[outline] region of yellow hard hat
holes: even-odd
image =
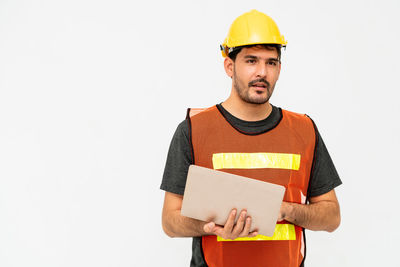
[[[255,44],[279,44],[286,47],[287,42],[284,38],[284,36],[280,34],[278,27],[272,18],[263,13],[256,10],[252,10],[249,12],[247,12],[235,19],[230,28],[228,35],[222,45],[220,46],[223,57],[225,57],[236,47]]]

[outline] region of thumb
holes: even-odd
[[[208,222],[210,223],[206,223],[203,227],[203,230],[207,233],[211,233],[213,230],[215,226],[215,223],[213,222]]]

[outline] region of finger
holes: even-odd
[[[215,224],[214,222],[209,222],[203,226],[203,230],[208,234],[212,234],[220,236],[223,236],[224,232],[224,228]]]
[[[224,229],[224,228],[219,226],[215,226],[213,230],[213,234],[224,238],[228,238],[225,236]]]
[[[236,216],[237,210],[235,209],[233,209],[230,213],[224,227],[224,230],[229,233],[231,233],[233,228]]]
[[[259,234],[258,231],[254,231],[250,233],[249,233],[248,237],[254,237],[258,235]]]
[[[242,210],[239,217],[237,222],[232,232],[234,235],[238,235],[239,236],[242,232],[245,225],[246,217],[246,210]]]
[[[241,231],[240,236],[248,236],[250,231],[251,225],[251,217],[249,216],[246,218],[245,225],[242,232]]]

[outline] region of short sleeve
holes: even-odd
[[[316,126],[315,129],[317,136],[317,140],[315,153],[314,160],[314,165],[311,176],[309,186],[309,196],[312,197],[318,196],[326,193],[330,191],[341,184],[342,182],[327,149],[323,140]]]
[[[160,189],[173,193],[183,195],[186,183],[187,175],[190,164],[192,164],[191,151],[189,136],[189,128],[186,120],[183,120],[178,126],[171,141],[169,149],[165,167],[161,185]]]

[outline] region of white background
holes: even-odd
[[[271,15],[288,41],[288,47],[283,53],[282,73],[270,102],[286,109],[309,114],[316,122],[344,183],[336,190],[341,205],[342,225],[333,233],[307,231],[307,266],[398,266],[399,214],[399,114],[400,35],[398,30],[400,5],[398,1],[218,1],[98,1],[90,0],[50,1],[0,0],[0,267],[19,266],[188,266],[191,250],[191,239],[169,239],[161,230],[161,211],[164,193],[159,188],[170,140],[178,123],[184,119],[187,107],[206,107],[221,102],[230,94],[230,79],[225,75],[218,47],[226,35],[232,21],[241,14],[254,8]]]

